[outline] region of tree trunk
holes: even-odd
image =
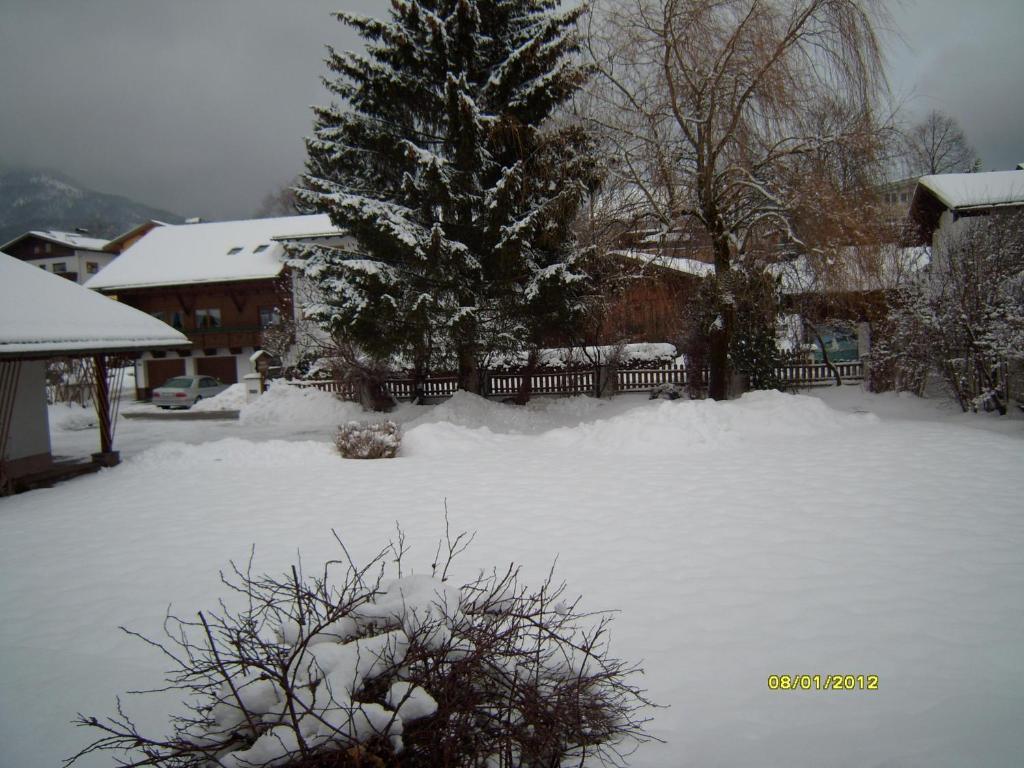
[[[728,400],[731,387],[732,369],[729,357],[729,351],[735,327],[735,305],[733,297],[729,294],[718,304],[718,319],[709,336],[708,369],[709,373],[708,396],[714,400]],[[728,243],[723,233],[713,238],[715,269],[714,279],[719,282],[719,293],[724,283],[727,294],[731,290],[727,279],[731,266],[731,256]]]
[[[390,392],[386,389],[385,382],[374,377],[365,376],[360,379],[358,387],[360,405],[365,409],[377,412],[389,412],[395,405],[395,401]]]
[[[725,400],[728,396],[728,384],[730,377],[728,359],[729,338],[725,328],[724,317],[721,327],[712,331],[709,341],[708,366],[708,398],[715,400]]]
[[[536,370],[539,364],[539,357],[537,349],[531,349],[529,353],[527,363],[524,369],[521,370],[521,382],[515,397],[515,402],[520,405],[526,404],[530,399],[532,395],[532,377]]]
[[[466,346],[459,349],[458,358],[459,367],[458,372],[458,388],[474,394],[480,394],[480,382],[479,369],[474,348]]]
[[[823,361],[835,378],[836,386],[842,386],[842,379],[838,369],[831,361],[827,351],[826,346],[821,335],[816,325],[805,319],[805,323],[810,327],[821,349]]]

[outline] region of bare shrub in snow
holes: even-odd
[[[872,362],[889,375],[895,388],[922,392],[929,371],[938,372],[963,410],[1006,410],[1005,363],[1024,349],[1024,215],[1002,214],[965,222],[935,249],[932,263],[919,280],[897,293],[891,305],[889,321]]]
[[[390,411],[396,404],[395,399],[387,389],[385,383],[390,374],[388,361],[373,357],[355,345],[343,340],[334,340],[324,348],[332,370],[332,377],[352,388],[364,409],[375,411]]]
[[[685,397],[687,393],[685,387],[679,384],[669,382],[656,385],[652,389],[650,393],[649,399],[677,400]]]
[[[452,562],[472,541],[465,533],[452,538],[446,530],[429,575],[411,575],[402,570],[406,549],[402,535],[367,564],[357,567],[339,538],[344,559],[328,562],[316,577],[304,577],[297,567],[280,577],[258,576],[234,566],[222,580],[238,599],[191,619],[168,616],[163,643],[142,638],[162,651],[175,664],[167,679],[169,689],[182,692],[191,709],[172,718],[172,733],[164,738],[142,734],[118,702],[117,714],[105,719],[80,715],[77,724],[100,731],[100,736],[67,763],[94,752],[116,751],[126,755],[123,765],[175,768],[281,766],[555,766],[587,762],[622,765],[631,747],[651,738],[645,731],[647,700],[631,679],[641,670],[608,655],[608,613],[586,613],[549,574],[537,590],[521,584],[517,567],[483,574],[457,588],[447,578]]]
[[[88,359],[68,358],[49,359],[46,366],[47,398],[49,403],[72,403],[84,406],[92,403],[92,361]]]
[[[391,421],[370,424],[366,424],[356,421],[350,421],[339,428],[335,441],[336,446],[343,457],[351,459],[367,459],[392,458],[397,454],[401,441],[401,431],[397,424]]]

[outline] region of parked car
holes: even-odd
[[[205,398],[211,398],[229,387],[215,378],[203,375],[194,376],[180,376],[169,379],[161,386],[153,390],[152,397],[152,403],[163,409],[176,408],[189,408],[197,402]]]

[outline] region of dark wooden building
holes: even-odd
[[[193,348],[176,352],[146,354],[137,364],[136,377],[139,398],[143,399],[170,377],[187,374],[210,375],[232,384],[251,371],[250,356],[262,346],[262,332],[295,311],[293,299],[295,277],[287,268],[283,240],[339,237],[325,214],[242,221],[233,221],[165,226],[152,230],[125,251],[114,264],[87,285],[155,317],[188,336]]]

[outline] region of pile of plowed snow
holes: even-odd
[[[201,400],[192,406],[191,411],[228,411],[239,410],[246,405],[246,385],[242,383],[237,383],[229,386],[226,390],[211,398]]]
[[[490,402],[463,392],[410,425],[403,439],[402,456],[476,452],[488,446],[490,450],[520,447],[535,451],[575,451],[617,454],[659,455],[693,450],[726,449],[752,441],[769,442],[781,436],[812,436],[874,422],[876,417],[865,414],[845,414],[830,408],[817,398],[773,392],[753,392],[731,402],[677,400],[652,402],[635,399],[628,404],[582,398],[558,401],[531,410]]]
[[[51,429],[74,431],[98,428],[98,420],[95,409],[91,405],[85,406],[72,403],[56,403],[48,405],[48,418]]]
[[[612,400],[604,400],[583,396],[564,398],[536,398],[523,406],[507,404],[485,398],[460,390],[447,400],[431,408],[423,415],[408,423],[409,428],[439,423],[472,429],[485,428],[495,433],[514,434],[537,434],[558,427],[572,426],[610,413],[621,413],[624,405],[630,407],[646,401],[635,399],[626,404]]]
[[[315,389],[295,387],[283,382],[275,382],[267,391],[254,401],[245,405],[240,412],[240,420],[243,425],[254,424],[278,424],[293,427],[332,428],[351,420],[365,420],[366,414],[358,404],[339,400],[333,394]]]

